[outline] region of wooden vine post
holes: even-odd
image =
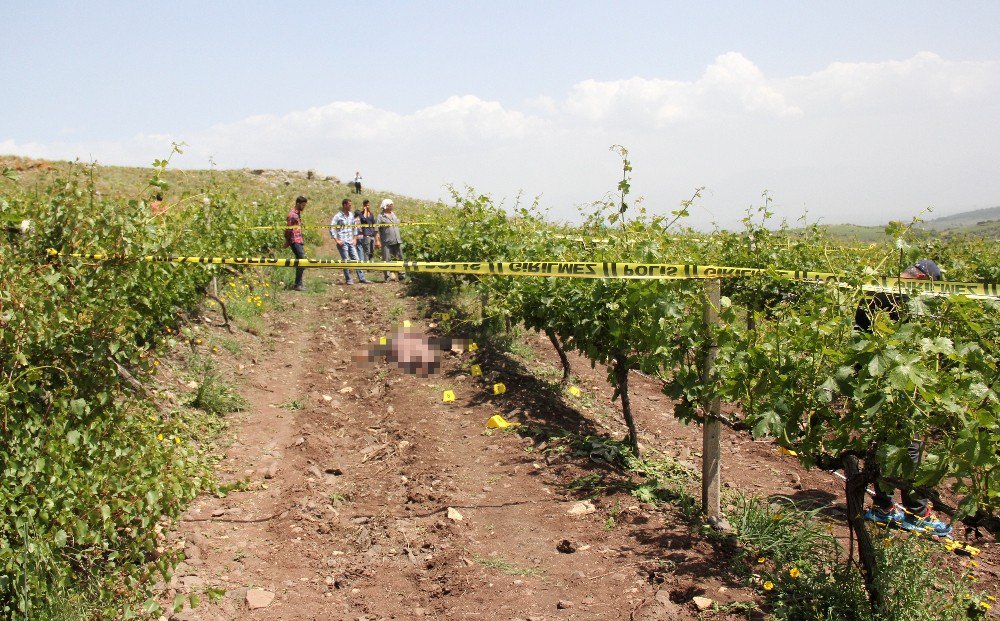
[[[212,228],[211,215],[211,201],[206,197],[204,200],[204,213],[206,220],[206,225],[209,231],[209,235],[211,235]],[[213,275],[213,276],[209,286],[211,295],[218,299],[219,296],[218,291],[218,285],[217,276]]]
[[[722,518],[720,498],[721,442],[721,423],[719,417],[721,410],[721,399],[717,396],[712,396],[706,403],[703,428],[702,503],[703,511],[711,523],[716,522]],[[711,380],[714,366],[718,351],[718,346],[715,334],[715,328],[719,323],[719,309],[721,301],[721,281],[717,279],[704,281],[705,293],[703,309],[703,322],[709,335],[705,347],[702,374],[702,382],[707,385]]]

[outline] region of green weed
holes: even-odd
[[[189,363],[192,374],[196,377],[197,387],[190,397],[188,402],[190,406],[204,411],[209,414],[220,415],[242,410],[248,405],[247,401],[230,386],[220,379],[219,375],[211,358],[193,355]]]
[[[543,570],[539,568],[521,568],[516,566],[499,556],[487,557],[479,557],[475,557],[476,562],[485,567],[495,569],[506,575],[513,576],[540,576],[544,574]]]
[[[214,490],[214,495],[219,498],[224,498],[228,496],[228,494],[234,491],[247,491],[253,484],[253,480],[249,478],[242,478],[228,483],[217,485]]]
[[[234,339],[225,337],[220,337],[219,342],[223,349],[234,355],[238,355],[242,351],[242,347],[240,343]]]

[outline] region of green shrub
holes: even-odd
[[[0,243],[0,392],[0,618],[117,618],[128,605],[134,611],[158,578],[167,575],[178,557],[162,547],[161,531],[204,486],[209,476],[204,461],[173,421],[162,418],[122,383],[123,372],[147,381],[155,364],[153,353],[177,324],[182,313],[196,308],[218,267],[199,265],[183,267],[159,263],[94,262],[47,255],[48,247],[63,253],[239,255],[269,250],[276,236],[250,227],[274,221],[270,208],[251,208],[231,193],[208,193],[209,201],[186,201],[162,221],[152,217],[142,199],[118,199],[96,193],[93,178],[77,168],[47,188],[29,194],[6,182],[0,211],[31,214],[36,231]],[[207,374],[195,399],[200,406],[221,411],[233,406],[232,396]],[[147,602],[147,611],[156,611],[155,602]]]
[[[830,523],[821,517],[820,509],[804,510],[788,499],[777,497],[769,500],[750,496],[736,496],[728,515],[743,549],[742,563],[734,566],[748,583],[758,588],[765,601],[765,607],[776,621],[962,621],[979,618],[984,611],[981,597],[970,593],[961,576],[941,562],[940,555],[947,553],[935,542],[890,532],[876,539],[878,586],[885,595],[887,605],[883,613],[873,615],[862,575],[854,563],[849,563],[845,551],[832,534]]]

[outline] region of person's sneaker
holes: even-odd
[[[352,280],[347,280],[345,283],[345,285],[350,286],[354,285],[354,281]]]
[[[940,520],[936,519],[929,508],[922,515],[906,512],[900,526],[906,530],[917,532],[929,535],[945,537],[950,536],[952,532],[952,527],[948,524]]]
[[[904,519],[903,512],[895,507],[886,510],[873,506],[863,516],[865,520],[871,521],[880,524],[897,526],[901,525]]]
[[[372,283],[373,282],[366,279],[364,280],[363,280],[358,281],[362,284],[374,284]]]
[[[298,285],[294,285],[293,290],[298,291],[305,291],[305,289],[304,285],[300,284],[296,284]]]

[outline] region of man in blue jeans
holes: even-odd
[[[305,259],[306,257],[304,250],[304,240],[301,227],[301,213],[304,209],[308,200],[306,196],[298,196],[294,207],[286,216],[286,228],[284,232],[285,236],[286,247],[291,248],[296,259]],[[305,291],[303,280],[304,268],[297,268],[293,289],[297,291]]]
[[[882,480],[876,484],[873,506],[865,513],[864,518],[871,521],[936,536],[949,536],[952,530],[951,526],[935,518],[931,512],[928,499],[905,482],[900,488],[902,504],[898,506],[894,501],[892,487]],[[906,296],[879,292],[862,299],[855,314],[855,329],[872,334],[874,321],[879,314],[883,314],[892,321],[898,321],[902,310],[906,304]],[[942,280],[941,270],[933,260],[921,259],[902,272],[900,278],[911,279]],[[919,467],[922,461],[923,442],[915,439],[908,449],[908,455],[915,466]]]
[[[353,206],[349,198],[342,201],[342,209],[332,218],[330,233],[337,245],[343,261],[359,261],[359,255],[357,247],[357,242],[360,236],[360,232],[357,226],[357,220],[351,210]],[[359,283],[370,284],[362,270],[356,269],[357,276]],[[344,269],[346,285],[354,285],[349,269]]]

